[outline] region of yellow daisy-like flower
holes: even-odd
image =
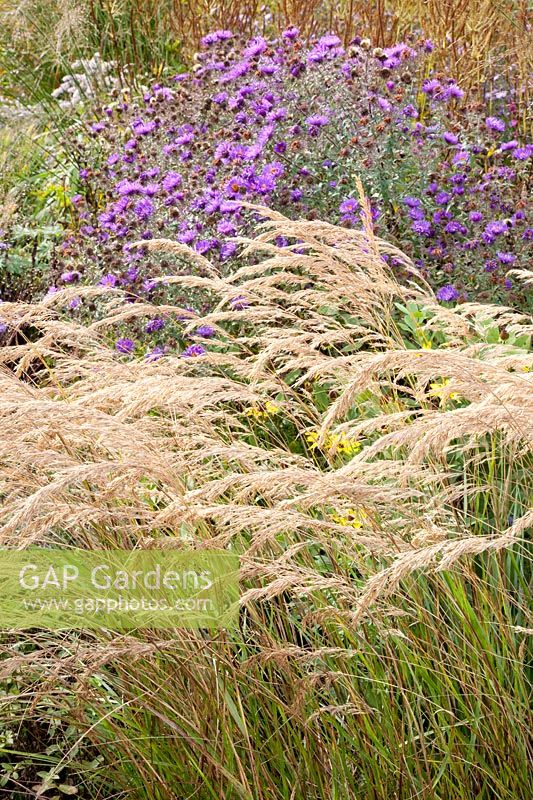
[[[331,515],[332,520],[338,524],[349,526],[355,529],[360,529],[366,524],[368,524],[369,516],[363,507],[358,509],[350,508],[344,511],[342,515],[334,511]]]
[[[360,451],[362,446],[359,440],[342,434],[326,434],[322,447],[325,450],[329,450],[334,449],[338,452],[344,455],[354,455]],[[318,449],[318,443],[319,435],[318,431],[309,431],[305,433],[305,437],[311,450]]]
[[[448,400],[453,400],[460,399],[460,394],[456,392],[448,392],[446,388],[449,384],[449,379],[442,379],[444,380],[437,381],[430,384],[430,389],[428,393],[428,396],[437,398],[441,407],[445,405]]]
[[[275,404],[269,400],[264,403],[263,410],[254,405],[249,407],[245,411],[245,416],[252,417],[258,420],[263,419],[278,413],[281,409]]]

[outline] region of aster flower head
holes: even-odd
[[[305,121],[308,128],[308,132],[311,134],[316,134],[323,126],[327,125],[330,121],[329,115],[321,114],[315,114],[307,117]]]
[[[339,207],[339,211],[343,214],[356,214],[360,209],[360,205],[358,201],[354,198],[347,198],[346,200],[342,201]]]
[[[234,242],[225,242],[220,248],[220,257],[222,261],[226,261],[234,255],[237,249],[237,244]]]
[[[500,152],[505,152],[509,150],[513,150],[519,146],[519,142],[515,139],[505,142],[501,143],[499,147]]]
[[[432,232],[431,224],[425,220],[417,220],[412,223],[411,227],[414,232],[420,235],[428,237],[431,236]]]
[[[422,88],[422,92],[430,96],[434,96],[442,91],[442,86],[439,80],[435,79],[429,79],[424,82]]]
[[[128,338],[119,338],[115,344],[115,348],[119,353],[124,354],[131,354],[135,348],[135,342]]]
[[[456,83],[452,82],[442,90],[442,95],[445,100],[451,99],[462,99],[465,93]]]
[[[186,349],[182,351],[181,356],[183,358],[192,358],[201,356],[206,353],[206,349],[200,344],[190,344]]]
[[[146,324],[145,329],[146,333],[153,333],[158,331],[162,329],[165,325],[165,321],[160,318],[156,318],[151,320]]]
[[[259,36],[250,41],[245,49],[242,56],[246,59],[255,57],[259,55],[264,52],[267,48],[267,41],[263,37]]]
[[[496,255],[499,261],[504,264],[509,265],[515,263],[516,257],[513,253],[507,252],[497,251]]]
[[[459,140],[457,135],[451,132],[447,131],[445,131],[442,137],[444,141],[448,144],[453,146],[458,144]]]
[[[249,303],[244,296],[236,296],[229,301],[231,307],[235,310],[242,310],[249,307]]]
[[[297,39],[300,34],[300,30],[295,26],[291,26],[282,32],[282,38],[286,40],[291,41]]]
[[[500,132],[505,131],[506,125],[504,121],[499,118],[494,116],[486,117],[485,124],[486,128],[491,131]]]
[[[146,362],[153,362],[158,360],[165,354],[166,350],[165,346],[157,345],[146,353],[145,358]]]
[[[64,283],[70,283],[77,282],[81,278],[81,274],[77,271],[67,271],[61,274],[60,279]]]
[[[450,234],[455,235],[455,234],[466,235],[467,229],[462,223],[456,220],[450,220],[445,227],[445,231]]]
[[[527,146],[516,148],[512,151],[512,157],[517,160],[522,161],[527,160],[533,156],[533,145],[527,145]]]
[[[234,37],[232,32],[228,30],[216,30],[206,35],[202,38],[200,43],[205,47],[217,44],[216,43],[229,40]]]
[[[199,336],[203,338],[212,338],[215,334],[215,330],[212,326],[208,325],[202,325],[195,329],[195,335]]]
[[[438,289],[436,296],[439,301],[450,302],[457,300],[459,296],[459,292],[453,284],[448,284]]]
[[[137,203],[134,207],[134,211],[139,220],[144,221],[148,219],[154,212],[154,207],[152,203],[148,198],[144,198]]]
[[[135,120],[132,124],[132,130],[136,136],[145,136],[150,134],[157,128],[157,123],[153,120],[148,121],[146,122],[139,118]]]
[[[100,278],[99,285],[113,288],[117,286],[118,278],[114,275],[109,273]]]

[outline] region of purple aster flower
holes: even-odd
[[[341,40],[337,35],[333,34],[326,34],[320,38],[317,43],[320,47],[333,48],[337,47],[341,45]]]
[[[144,198],[137,203],[134,207],[134,211],[136,215],[140,220],[144,221],[148,219],[154,212],[154,207],[152,203],[148,198]]]
[[[382,110],[387,112],[391,110],[392,109],[392,105],[390,101],[386,98],[382,97],[377,97],[377,103]]]
[[[146,122],[139,118],[132,123],[132,128],[136,136],[144,136],[149,134],[153,132],[157,127],[157,123],[153,120]]]
[[[451,132],[447,131],[445,131],[442,137],[445,142],[450,145],[457,145],[459,141],[458,136]]]
[[[177,238],[180,243],[185,244],[189,244],[195,240],[196,236],[196,232],[190,228],[179,233]]]
[[[276,178],[284,174],[285,169],[284,165],[280,161],[275,161],[267,164],[263,167],[262,174]]]
[[[504,121],[494,116],[486,117],[485,124],[488,130],[499,132],[503,132],[505,130],[506,126]]]
[[[513,254],[508,252],[497,251],[496,255],[498,259],[501,263],[509,265],[514,263],[517,257]]]
[[[142,287],[143,291],[147,294],[151,292],[157,287],[158,283],[156,280],[152,279],[147,279],[143,281]]]
[[[115,344],[115,349],[120,353],[124,354],[128,354],[132,353],[135,348],[135,344],[134,341],[128,338],[122,338],[117,340]]]
[[[414,232],[420,235],[429,237],[432,233],[431,225],[428,221],[424,220],[417,220],[412,223],[411,227]]]
[[[358,201],[354,198],[348,198],[342,202],[339,207],[339,211],[343,214],[356,214],[360,209],[360,205]]]
[[[452,163],[455,164],[459,164],[464,163],[469,161],[469,153],[464,150],[460,150],[453,154]]]
[[[206,35],[201,39],[200,43],[204,46],[210,46],[215,44],[221,41],[226,41],[233,38],[233,33],[228,30],[216,30]]]
[[[519,142],[514,139],[509,141],[501,143],[499,147],[499,148],[501,152],[505,152],[509,150],[513,150],[519,146]]]
[[[237,247],[236,242],[225,242],[220,248],[220,256],[223,262],[225,261],[235,254]]]
[[[459,296],[459,292],[453,284],[447,284],[439,289],[436,296],[439,301],[451,302],[457,300]]]
[[[199,336],[203,338],[212,338],[215,334],[215,329],[211,326],[207,325],[203,325],[198,327],[195,331],[195,335]]]
[[[200,344],[190,344],[181,354],[181,358],[188,358],[201,356],[206,353],[205,348]]]
[[[194,246],[196,251],[201,254],[204,254],[215,248],[217,244],[217,241],[213,239],[201,239],[196,242]]]
[[[477,211],[473,211],[469,213],[469,218],[471,222],[476,223],[480,222],[483,218],[483,214],[481,212]]]
[[[290,41],[297,39],[300,34],[300,30],[295,26],[291,26],[281,33],[282,38]]]
[[[528,145],[526,146],[517,148],[512,151],[512,157],[518,160],[526,160],[530,158],[533,154],[533,146]]]
[[[231,307],[235,310],[242,310],[249,307],[249,303],[244,296],[236,296],[229,301]]]
[[[6,323],[0,321],[0,335],[4,334],[7,331],[8,327]]]
[[[145,327],[145,333],[153,333],[158,331],[162,329],[165,324],[165,320],[158,318],[156,318],[149,321],[148,322]]]
[[[145,358],[146,361],[151,362],[158,360],[165,354],[166,348],[160,345],[157,345],[151,350],[146,353]]]
[[[156,195],[160,188],[160,184],[156,183],[148,183],[143,189],[143,194],[148,197],[152,197]]]
[[[452,198],[450,194],[446,192],[440,192],[435,195],[435,202],[439,205],[447,205],[450,201]]]
[[[308,117],[305,121],[308,127],[308,132],[311,134],[317,134],[320,128],[328,124],[330,120],[327,115],[316,114]]]
[[[466,235],[467,229],[463,224],[456,220],[452,220],[448,222],[444,229],[447,233],[455,235],[456,234]]]
[[[236,228],[234,224],[228,220],[223,219],[218,222],[217,227],[217,231],[224,236],[233,236],[236,232]]]
[[[256,57],[265,51],[267,47],[267,41],[263,37],[259,36],[249,41],[247,46],[243,52],[244,59]]]
[[[423,82],[422,91],[426,94],[430,96],[434,96],[442,91],[442,86],[440,82],[436,79],[430,79]]]
[[[432,219],[435,224],[441,224],[443,221],[451,218],[451,213],[443,209],[439,209],[432,215]]]
[[[116,287],[118,280],[116,276],[110,273],[109,273],[100,278],[99,285],[113,288]]]
[[[486,226],[482,235],[485,243],[489,244],[495,241],[496,237],[503,234],[507,231],[507,227],[504,222],[498,221],[490,221]]]
[[[402,114],[407,117],[409,118],[416,119],[418,118],[418,112],[416,108],[411,104],[407,104],[402,110]]]
[[[60,280],[65,283],[71,283],[75,282],[79,280],[81,276],[80,272],[76,271],[66,271],[60,275]]]
[[[443,98],[447,100],[452,98],[455,99],[462,99],[464,96],[464,92],[456,83],[452,82],[448,86],[444,88],[443,93],[442,91]]]
[[[256,178],[253,184],[253,188],[260,194],[264,195],[268,194],[274,190],[276,185],[274,178],[270,176],[266,175],[261,175]]]
[[[138,181],[131,181],[127,179],[123,179],[115,187],[119,195],[128,196],[134,194],[141,194],[143,189],[142,184]]]
[[[251,67],[250,62],[246,61],[242,61],[235,64],[230,68],[226,72],[219,80],[219,82],[224,84],[229,83],[236,80],[241,77],[247,74]]]

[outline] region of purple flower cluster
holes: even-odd
[[[532,146],[518,141],[516,106],[509,100],[499,105],[497,115],[474,114],[465,104],[464,93],[454,80],[439,76],[419,82],[431,42],[411,42],[374,50],[357,38],[345,49],[336,35],[327,34],[306,45],[294,26],[272,42],[258,36],[244,43],[229,31],[215,31],[202,39],[203,48],[193,72],[176,75],[168,87],[158,83],[137,102],[121,103],[108,110],[105,120],[93,121],[86,152],[87,164],[100,165],[82,168],[77,205],[78,225],[63,242],[64,283],[90,279],[110,288],[122,287],[133,297],[164,298],[164,287],[152,279],[174,268],[160,255],[130,244],[161,236],[186,244],[227,270],[238,253],[234,236],[253,232],[256,220],[243,201],[267,204],[290,216],[318,217],[349,227],[362,224],[352,176],[361,175],[370,198],[373,219],[380,235],[395,239],[411,255],[425,276],[451,300],[450,293],[504,288],[505,269],[522,261],[532,236],[521,201]],[[159,334],[166,322],[156,319],[145,323],[144,334]],[[234,298],[233,309],[246,308],[246,298]],[[192,343],[182,353],[193,356],[201,345]],[[197,335],[209,340],[215,333],[197,329]],[[95,207],[93,198],[106,198],[104,206]],[[497,267],[486,270],[487,261]]]

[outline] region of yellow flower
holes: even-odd
[[[327,450],[335,449],[338,452],[344,455],[354,455],[360,451],[362,447],[361,443],[356,439],[342,434],[334,433],[326,435],[323,442],[322,449]],[[318,445],[319,433],[316,431],[309,431],[305,433],[305,437],[311,450],[317,449]]]
[[[456,392],[448,392],[446,388],[449,383],[449,379],[442,379],[444,380],[437,381],[430,384],[430,391],[428,392],[428,396],[437,398],[441,407],[445,405],[448,400],[453,400],[460,399],[460,394]]]
[[[259,420],[276,414],[280,411],[279,407],[269,400],[264,403],[264,411],[254,405],[249,407],[245,411],[245,415],[252,418]]]
[[[343,515],[338,514],[337,512],[333,512],[331,515],[332,520],[338,524],[349,526],[356,529],[361,529],[366,523],[368,525],[369,517],[364,508],[360,507],[359,509],[350,508],[345,511]]]

